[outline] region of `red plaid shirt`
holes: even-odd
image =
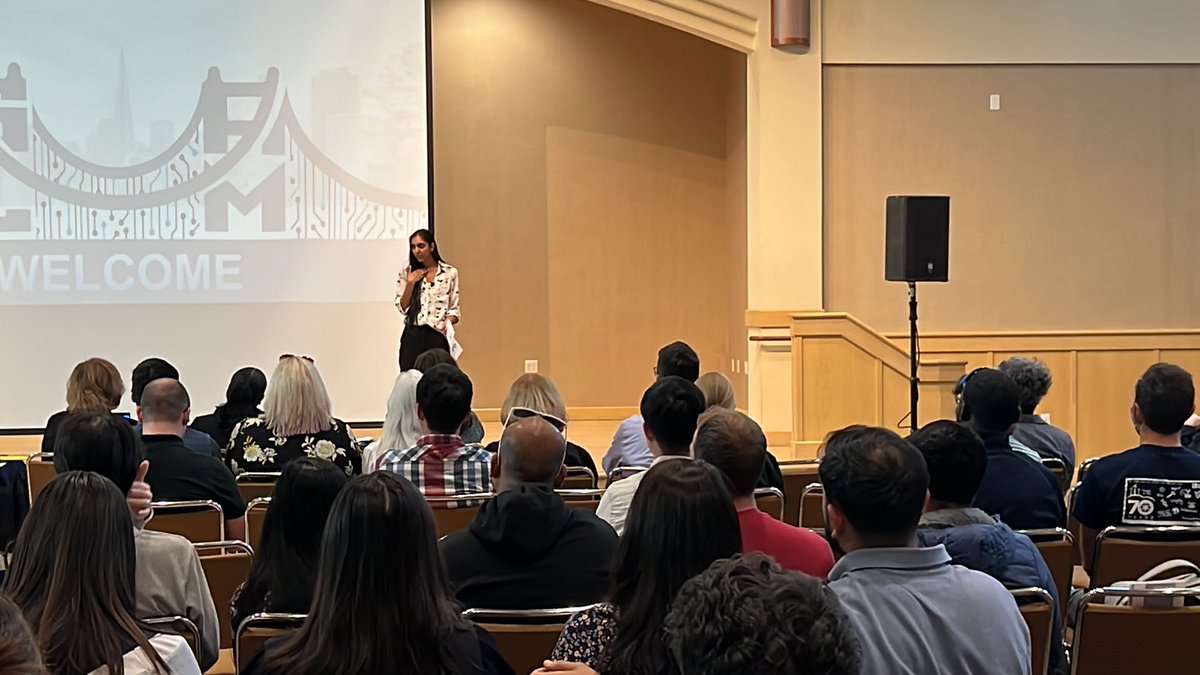
[[[465,444],[459,435],[444,435],[430,434],[421,437],[413,448],[391,451],[380,461],[380,469],[394,472],[412,481],[426,497],[436,498],[475,493],[491,492],[490,471],[491,453],[476,444]],[[431,501],[432,508],[456,508],[480,503],[475,501]]]

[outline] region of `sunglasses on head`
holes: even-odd
[[[526,419],[534,417],[539,417],[545,420],[561,434],[565,433],[567,422],[553,415],[528,408],[522,407],[512,407],[505,421],[505,427],[514,421],[521,419]]]
[[[288,358],[294,358],[301,359],[310,363],[316,363],[312,357],[306,355],[286,354],[282,354],[279,358],[281,361]]]

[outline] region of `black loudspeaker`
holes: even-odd
[[[885,279],[889,281],[916,282],[948,282],[949,225],[950,198],[946,196],[888,196],[886,206],[886,252]]]

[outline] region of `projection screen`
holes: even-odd
[[[283,352],[313,356],[331,393],[335,415],[348,421],[381,419],[395,373],[401,318],[392,303],[397,274],[406,262],[408,234],[431,223],[428,15],[426,0],[342,0],[336,3],[274,0],[139,1],[14,0],[0,12],[0,428],[40,428],[50,414],[64,407],[65,381],[75,363],[96,355],[113,361],[127,379],[138,360],[155,355],[175,363],[192,396],[194,415],[209,411],[222,400],[229,376],[241,366],[256,365],[269,374]],[[121,409],[133,411],[127,394]]]

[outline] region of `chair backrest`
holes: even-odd
[[[1052,458],[1042,457],[1042,464],[1053,473],[1058,483],[1060,494],[1065,493],[1068,487],[1066,465],[1064,461],[1058,458]]]
[[[504,610],[470,609],[463,612],[463,617],[471,620],[489,632],[496,641],[502,656],[515,673],[530,673],[541,667],[544,660],[548,659],[568,618],[587,607],[538,610]]]
[[[29,456],[26,461],[26,467],[29,484],[29,494],[31,503],[35,500],[50,482],[56,477],[57,473],[53,463],[53,453],[36,453]]]
[[[824,530],[825,526],[823,486],[819,483],[811,483],[802,489],[800,499],[799,526],[815,530]]]
[[[492,493],[476,493],[464,495],[457,495],[451,498],[426,497],[432,509],[439,538],[466,529],[478,513],[481,503],[492,497]],[[471,505],[446,508],[446,503],[459,503],[467,501]]]
[[[1048,528],[1018,531],[1029,537],[1037,547],[1052,575],[1060,602],[1059,612],[1065,616],[1066,600],[1069,596],[1074,568],[1075,540],[1069,531],[1063,528]]]
[[[1075,506],[1078,494],[1080,483],[1076,482],[1067,492],[1065,498],[1067,513],[1067,529],[1074,538],[1077,543],[1073,551],[1073,561],[1074,565],[1082,565],[1082,552],[1080,546],[1082,546],[1082,527],[1078,520],[1074,517]]]
[[[596,511],[605,491],[602,489],[557,489],[556,493],[563,497],[564,501],[572,508],[585,509],[594,512]]]
[[[783,520],[784,512],[784,494],[777,488],[768,487],[755,489],[753,494],[758,509],[778,520]]]
[[[308,616],[304,614],[258,613],[245,618],[237,628],[233,649],[237,672],[242,672],[252,659],[268,640],[301,627]]]
[[[1028,627],[1031,639],[1033,675],[1046,675],[1049,671],[1050,648],[1053,648],[1052,638],[1054,603],[1048,590],[1038,588],[1013,589],[1011,592]]]
[[[280,472],[247,472],[237,475],[236,482],[244,500],[248,503],[256,499],[273,495],[275,484],[280,476]]]
[[[145,529],[180,535],[194,543],[202,543],[224,540],[224,518],[222,508],[214,501],[206,500],[171,502],[154,502],[152,505],[154,513],[150,521],[145,524]]]
[[[1071,651],[1072,675],[1108,675],[1112,673],[1184,673],[1196,671],[1195,654],[1187,647],[1200,631],[1200,607],[1152,608],[1103,604],[1106,598],[1128,598],[1136,604],[1137,598],[1153,598],[1164,599],[1200,597],[1200,589],[1157,591],[1136,591],[1130,589],[1100,588],[1088,592],[1075,610],[1075,625]]]
[[[794,525],[800,525],[799,513],[801,506],[801,494],[805,486],[819,481],[818,469],[820,460],[801,460],[799,461],[780,462],[780,469],[783,477],[785,498],[784,522]]]
[[[1097,536],[1090,579],[1092,588],[1101,588],[1118,582],[1135,580],[1160,563],[1174,559],[1184,559],[1200,565],[1200,527],[1169,526],[1165,527],[1146,527],[1120,526],[1106,528]]]
[[[647,467],[618,466],[608,473],[608,480],[607,485],[610,486],[617,481],[635,474],[645,471],[649,468]]]
[[[162,633],[177,635],[184,638],[199,664],[201,660],[201,639],[199,630],[195,623],[184,616],[175,616],[153,617],[141,620],[143,623]]]
[[[272,497],[259,497],[248,502],[246,514],[246,526],[248,541],[253,550],[257,550],[261,542],[266,513],[271,502]]]
[[[1092,457],[1082,462],[1079,466],[1076,472],[1076,485],[1080,482],[1092,467],[1101,457]]]
[[[227,649],[233,647],[233,633],[231,623],[231,601],[238,587],[247,579],[253,560],[253,551],[246,543],[235,541],[224,541],[199,544],[194,545],[200,560],[218,614],[220,634],[220,649]]]
[[[566,467],[567,475],[562,487],[565,489],[593,489],[598,487],[597,478],[590,468],[583,466],[572,466]]]

